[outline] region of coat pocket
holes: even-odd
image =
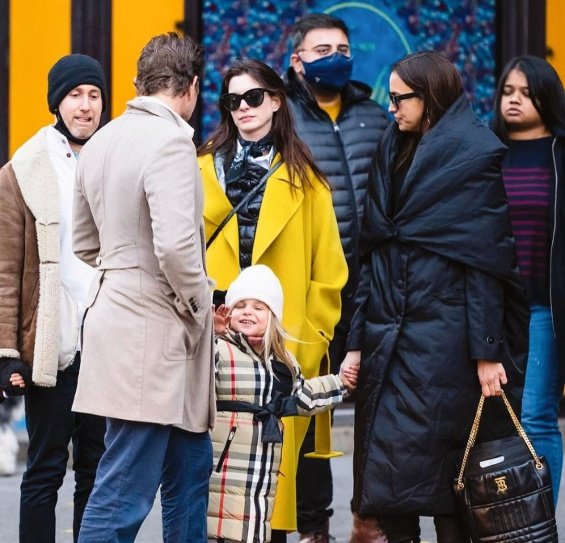
[[[179,318],[175,318],[166,328],[165,336],[164,353],[165,358],[172,361],[186,360],[194,357],[193,344],[186,327]]]

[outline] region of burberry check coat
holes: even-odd
[[[222,538],[247,543],[261,543],[271,541],[270,523],[281,460],[282,443],[263,442],[264,423],[254,419],[253,413],[218,410],[212,437],[214,453],[214,468],[210,482],[210,495],[208,513],[208,537],[214,539]],[[289,395],[298,415],[308,416],[331,409],[343,401],[346,390],[337,375],[326,375],[305,380],[295,359],[294,377],[282,362],[272,359],[269,368],[264,362],[248,345],[244,337],[238,334],[217,338],[216,365],[216,385],[217,401],[242,401],[261,406],[269,405],[276,391],[288,385]]]

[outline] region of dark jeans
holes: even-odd
[[[298,532],[303,534],[325,530],[328,519],[332,516],[333,511],[330,507],[333,499],[333,483],[330,460],[305,458],[304,454],[315,450],[315,417],[312,418],[300,451],[297,472],[297,522]],[[340,365],[345,355],[346,334],[336,330],[336,335],[329,348],[331,364],[330,373],[338,373]]]
[[[105,419],[98,416],[73,413],[71,408],[76,390],[80,360],[78,354],[74,363],[63,372],[58,372],[56,386],[51,388],[32,386],[25,397],[26,424],[29,438],[26,469],[21,484],[20,517],[20,543],[54,543],[56,539],[55,509],[58,491],[62,484],[67,468],[69,443],[72,438],[73,466],[75,477],[73,531],[76,543],[84,509],[93,486],[98,462],[104,450]]]
[[[420,524],[419,517],[414,515],[405,515],[399,516],[381,515],[378,518],[380,524],[387,537],[388,543],[420,543]],[[454,516],[434,516],[434,521],[437,537],[437,543],[468,543],[469,539],[463,527]]]

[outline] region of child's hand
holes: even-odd
[[[216,335],[225,335],[230,322],[230,316],[229,318],[230,308],[222,303],[216,310],[213,305],[214,317],[214,331]]]
[[[353,391],[356,388],[360,365],[361,351],[349,351],[346,356],[340,367],[339,376],[345,386],[349,391]]]

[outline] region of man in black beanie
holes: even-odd
[[[107,100],[104,72],[99,62],[85,55],[73,54],[61,58],[50,70],[48,78],[48,107],[56,117],[56,124],[45,127],[20,147],[0,172],[0,287],[2,299],[0,306],[0,394],[9,395],[25,394],[26,423],[29,437],[27,464],[21,486],[20,519],[20,543],[56,543],[55,507],[58,493],[67,469],[69,443],[72,437],[75,481],[73,530],[76,542],[84,509],[92,488],[99,459],[104,449],[105,420],[97,416],[72,413],[71,408],[76,389],[80,364],[80,329],[88,287],[95,271],[73,255],[71,239],[72,199],[77,157],[82,147],[98,128]]]

